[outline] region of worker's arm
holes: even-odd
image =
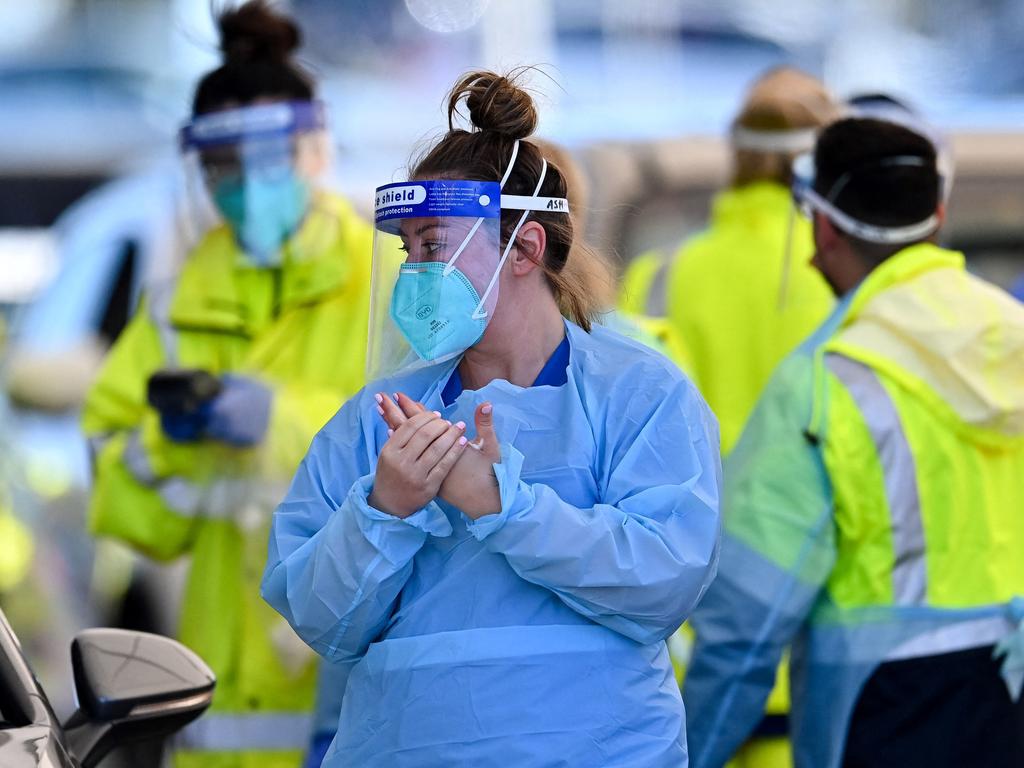
[[[347,403],[314,440],[272,522],[267,565],[260,590],[265,600],[287,619],[297,634],[322,656],[338,664],[358,659],[383,629],[392,614],[396,600],[413,570],[413,559],[429,536],[451,536],[451,525],[435,501],[404,519],[373,508],[369,502],[380,445],[386,440],[383,423],[377,417],[377,404],[363,391]]]
[[[89,513],[89,527],[95,534],[116,537],[156,559],[171,559],[189,548],[195,523],[214,471],[240,473],[253,458],[245,452],[209,441],[177,443],[164,436],[158,413],[145,402],[148,378],[166,365],[162,339],[144,305],[129,323],[108,356],[86,399],[82,426],[89,440],[93,458],[94,484]]]
[[[780,657],[808,616],[835,562],[835,539],[830,486],[814,438],[807,434],[813,387],[811,358],[795,355],[784,362],[770,382],[725,469],[726,483],[723,510],[725,531],[717,579],[691,618],[697,640],[684,688],[691,765],[697,768],[724,765],[761,720]]]
[[[630,384],[615,394],[603,436],[600,502],[580,507],[562,499],[550,485],[522,477],[524,455],[511,445],[502,445],[502,462],[494,466],[500,488],[501,512],[479,517],[468,528],[490,551],[503,555],[516,573],[526,581],[549,589],[572,610],[641,644],[661,643],[682,624],[714,578],[720,535],[719,505],[721,474],[716,421],[691,384],[681,377],[671,378],[640,369],[628,378]],[[646,381],[646,386],[636,387],[632,381]]]

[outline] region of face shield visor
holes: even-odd
[[[250,262],[257,267],[275,266],[282,261],[282,247],[299,229],[311,205],[312,193],[311,175],[305,168],[314,154],[322,150],[323,130],[325,123],[323,105],[318,102],[276,102],[220,111],[197,116],[181,130],[180,139],[193,215],[197,221],[207,223],[198,230],[203,231],[219,218],[230,227],[238,244]]]
[[[793,165],[792,194],[795,208],[811,219],[815,211],[824,215],[837,227],[851,236],[873,243],[894,245],[914,242],[930,235],[938,229],[940,222],[937,212],[916,223],[899,226],[883,226],[861,221],[839,209],[833,202],[856,173],[857,168],[840,176],[825,195],[819,194],[814,188],[816,172],[813,154],[807,153],[796,158]],[[884,158],[872,164],[872,168],[926,167],[926,161],[920,157],[908,155]]]
[[[368,382],[397,372],[440,363],[456,358],[481,339],[499,304],[500,274],[516,241],[516,236],[531,211],[569,213],[566,199],[538,197],[547,171],[546,162],[531,196],[503,195],[501,191],[514,165],[519,146],[517,141],[503,181],[421,180],[386,185],[376,189],[370,328],[367,359]],[[501,210],[522,211],[506,243],[501,239]]]

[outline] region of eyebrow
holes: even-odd
[[[432,223],[423,225],[416,229],[411,235],[404,232],[399,232],[401,237],[419,236],[431,229],[435,229],[440,228],[447,229],[448,225],[439,223]]]

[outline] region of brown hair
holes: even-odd
[[[840,116],[840,107],[826,88],[817,78],[791,67],[777,67],[766,72],[750,88],[740,111],[733,123],[734,127],[765,131],[782,131],[824,127]],[[738,186],[762,180],[775,181],[789,186],[791,180],[791,167],[794,157],[793,153],[777,152],[770,153],[746,149],[736,149],[734,158],[733,185]]]
[[[506,194],[532,196],[540,177],[544,155],[538,145],[526,140],[536,129],[537,113],[531,96],[516,83],[524,69],[504,76],[487,71],[470,72],[457,82],[448,96],[448,132],[416,163],[412,174],[414,178],[458,178],[483,181],[497,181],[504,175],[516,140],[521,141],[516,163],[503,189]],[[574,216],[535,211],[528,214],[545,228],[548,244],[538,266],[542,269],[563,314],[589,332],[593,316],[605,307],[600,303],[608,293],[600,284],[601,275],[590,266],[596,258],[587,248],[574,243]],[[566,176],[549,158],[547,172],[538,194],[547,197],[567,197]],[[503,210],[501,214],[501,240],[505,244],[521,215],[519,211]],[[474,130],[469,131],[454,127],[464,101]]]
[[[568,150],[546,139],[535,139],[532,143],[536,144],[550,165],[557,166],[566,181],[567,194],[574,231],[574,238],[566,268],[577,272],[569,278],[587,286],[598,312],[606,310],[614,305],[616,284],[615,271],[611,263],[604,253],[588,244],[585,237],[585,223],[589,208],[589,186],[586,175]]]
[[[312,100],[314,93],[313,78],[292,59],[292,54],[301,45],[301,33],[294,21],[273,9],[265,0],[249,0],[236,8],[220,12],[217,17],[223,64],[203,77],[198,84],[193,100],[193,116],[222,109],[229,105],[248,105],[259,99]]]

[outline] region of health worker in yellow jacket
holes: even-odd
[[[686,355],[685,366],[720,421],[722,454],[728,455],[771,372],[782,359],[823,321],[835,302],[825,282],[809,263],[813,247],[809,223],[796,216],[789,191],[791,162],[800,153],[812,149],[817,132],[840,114],[840,106],[820,81],[801,71],[786,67],[771,69],[754,83],[734,121],[729,139],[733,154],[732,183],[715,197],[709,226],[684,244],[671,259],[652,252],[635,258],[624,275],[620,306],[662,320]],[[788,768],[791,764],[787,734],[788,695],[784,664],[777,686],[768,702],[766,716],[733,768]],[[679,677],[684,676],[693,638],[688,624],[673,637],[670,646]]]
[[[636,257],[624,275],[621,306],[655,317],[664,315],[689,355],[688,369],[719,420],[723,453],[728,455],[766,381],[777,364],[825,318],[834,303],[826,284],[808,263],[812,250],[809,224],[794,217],[788,189],[792,159],[812,147],[817,131],[839,115],[839,106],[818,79],[791,68],[774,68],[752,86],[731,130],[730,140],[733,156],[732,184],[715,197],[708,228],[685,243],[670,260],[653,253]]]
[[[94,533],[119,539],[160,561],[190,554],[191,568],[184,594],[179,634],[213,669],[219,679],[211,711],[185,731],[174,765],[184,768],[291,768],[300,765],[310,739],[317,668],[315,657],[259,596],[270,516],[313,437],[339,406],[362,386],[365,368],[372,231],[345,202],[319,188],[316,180],[327,162],[324,114],[310,77],[290,59],[300,37],[298,27],[260,2],[249,2],[219,16],[224,64],[200,80],[194,99],[192,119],[182,131],[182,145],[197,174],[195,186],[207,193],[221,219],[196,245],[174,283],[153,288],[111,352],[87,400],[83,423],[94,450],[96,482],[88,520]]]
[[[684,690],[693,767],[721,767],[759,720],[781,651],[792,643],[792,725],[795,764],[800,768],[1024,765],[1024,482],[1024,308],[1007,293],[965,271],[964,256],[933,243],[944,214],[935,146],[927,137],[892,122],[858,118],[841,121],[824,130],[814,152],[794,165],[794,195],[813,220],[816,265],[842,300],[832,316],[775,372],[726,467],[723,549],[717,579],[692,617],[697,643]]]

